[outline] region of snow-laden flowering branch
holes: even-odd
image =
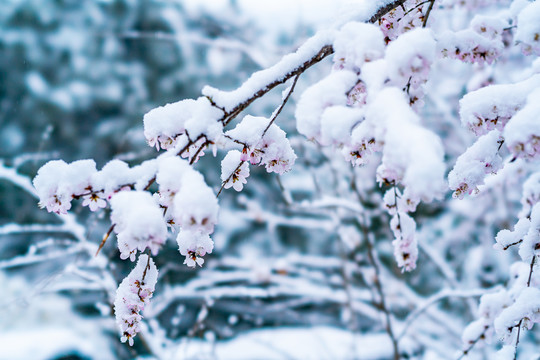
[[[110,210],[111,227],[97,251],[114,231],[121,259],[139,260],[135,267],[119,286],[115,302],[115,312],[123,341],[133,345],[133,338],[139,332],[144,308],[154,291],[159,272],[149,254],[156,257],[173,232],[185,265],[192,268],[208,264],[206,255],[215,251],[211,236],[218,221],[218,197],[223,189],[232,187],[239,192],[246,188],[251,165],[263,165],[267,172],[281,175],[293,169],[298,157],[287,134],[276,120],[288,101],[301,74],[333,53],[331,70],[301,94],[295,111],[296,129],[309,143],[315,143],[329,162],[336,161],[353,174],[362,165],[372,166],[375,171],[364,180],[379,184],[374,197],[388,214],[381,217],[389,222],[386,232],[392,240],[395,262],[402,272],[417,269],[418,252],[417,215],[413,215],[420,203],[430,203],[443,197],[447,188],[445,180],[445,154],[442,140],[423,118],[423,109],[432,69],[441,57],[485,67],[501,58],[506,46],[507,25],[517,19],[516,39],[527,53],[536,53],[536,23],[537,5],[527,3],[507,14],[475,17],[467,29],[440,34],[426,27],[436,1],[376,1],[368,23],[352,21],[339,28],[319,32],[275,65],[252,74],[237,90],[225,91],[205,86],[199,98],[182,100],[153,109],[144,116],[144,135],[149,145],[163,153],[132,168],[120,160],[109,161],[100,171],[93,160],[81,160],[68,164],[60,160],[49,162],[40,169],[33,182],[43,208],[64,215],[71,209],[73,200],[79,200],[92,211]],[[488,86],[467,94],[460,102],[462,124],[480,138],[458,158],[447,178],[456,198],[477,192],[486,176],[502,169],[504,152],[511,153],[510,160],[536,161],[540,149],[540,130],[538,123],[540,82],[537,74],[512,84]],[[522,275],[511,290],[502,290],[494,300],[489,294],[481,298],[481,317],[463,334],[467,352],[479,341],[490,337],[493,332],[505,338],[516,337],[516,349],[521,326],[537,322],[536,284],[534,268],[537,254],[538,202],[537,180],[531,180],[524,197],[527,208],[513,230],[500,232],[496,242],[504,250],[518,244],[522,263],[530,264],[529,278],[524,287]],[[385,316],[385,329],[393,344],[394,358],[400,358],[399,338],[394,334],[392,308],[381,279],[376,244],[365,220],[363,236],[367,242],[367,255],[376,275],[372,285],[378,297],[373,303]],[[284,92],[281,103],[271,116],[240,115],[257,99],[293,77],[292,85]],[[218,150],[225,151],[221,163],[221,186],[217,195],[194,165],[209,150],[218,157]],[[339,216],[323,221],[299,218],[272,217],[262,210],[250,217],[267,216],[261,222],[316,228],[330,231],[336,227],[335,219],[350,221]],[[338,195],[347,197],[356,192],[355,184]],[[362,203],[360,209],[348,205],[362,214],[368,206]],[[292,209],[296,202],[289,196],[287,203]],[[349,295],[350,307],[358,306]],[[334,203],[338,213],[345,207]]]

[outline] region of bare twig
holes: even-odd
[[[426,0],[416,5],[405,12],[403,16],[405,17],[407,15],[413,11],[421,7],[427,3],[433,1],[431,0]]]
[[[221,186],[216,196],[216,198],[219,197],[219,196],[224,188],[224,187],[229,180],[239,171],[241,167],[245,162],[246,161],[241,161],[235,169],[229,176],[226,180],[223,181]]]
[[[428,19],[433,8],[435,1],[436,0],[430,0],[430,4],[426,12],[423,23],[422,27],[426,27]]]
[[[375,272],[374,282],[375,288],[379,296],[379,305],[385,317],[385,329],[389,336],[391,340],[393,347],[394,356],[394,360],[400,360],[399,352],[398,341],[394,333],[391,322],[391,316],[386,303],[385,296],[380,279],[381,275],[375,252],[374,245],[371,238],[367,232],[367,230],[364,225],[359,223],[359,227],[360,226],[365,238],[368,249],[367,256],[368,254],[368,259],[373,268]]]
[[[517,348],[519,343],[521,330],[521,327],[523,320],[522,318],[517,325],[518,330],[517,331],[516,342],[514,348],[514,358],[512,359],[516,360],[517,358]],[[530,287],[532,275],[534,268],[536,257],[536,255],[533,255],[530,265],[530,269],[527,282],[527,287]]]
[[[262,134],[263,137],[274,122],[279,114],[280,114],[285,105],[289,99],[294,90],[295,87],[300,76],[300,74],[298,74],[294,79],[294,80],[286,96],[283,100],[280,106],[274,113],[270,121],[264,130]]]
[[[459,357],[455,360],[460,360],[468,354],[480,340],[485,338],[485,335],[489,327],[486,327],[478,337],[470,343],[469,347],[463,351]]]
[[[110,235],[114,229],[116,224],[112,224],[108,231],[107,232],[104,236],[95,254],[95,256],[98,256],[99,253],[105,244]]]
[[[375,23],[378,21],[386,14],[390,11],[399,6],[401,6],[407,1],[405,0],[396,0],[379,9],[369,20],[370,23]]]

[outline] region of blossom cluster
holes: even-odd
[[[404,2],[404,4],[393,9],[381,18],[378,23],[384,35],[385,42],[388,43],[394,40],[404,33],[416,28],[422,27],[425,19],[425,14],[429,5],[427,1],[419,0],[409,0]]]
[[[113,160],[106,164],[101,171],[97,171],[95,162],[91,160],[80,160],[68,164],[61,160],[50,161],[40,168],[33,182],[40,199],[39,204],[50,212],[65,214],[71,207],[71,203],[73,199],[83,198],[83,206],[88,206],[93,211],[106,206],[108,200],[117,192],[124,189],[134,189],[141,190],[148,184],[155,172],[155,161],[151,160],[144,162],[140,165],[130,168],[127,163],[119,160]]]
[[[340,151],[344,158],[354,165],[365,165],[374,153],[382,153],[381,162],[377,169],[377,179],[381,185],[393,185],[385,198],[385,207],[392,216],[391,226],[395,236],[393,244],[397,263],[405,272],[415,268],[418,251],[415,236],[416,223],[406,212],[414,212],[419,201],[429,202],[442,195],[446,186],[444,182],[444,156],[441,142],[437,135],[423,127],[416,112],[422,104],[423,86],[427,81],[430,67],[435,58],[436,43],[430,30],[416,29],[409,31],[387,45],[379,28],[374,25],[349,23],[339,31],[334,42],[336,49],[333,71],[323,79],[310,87],[302,94],[296,110],[297,128],[300,133],[324,146],[331,146]]]
[[[480,340],[490,342],[495,335],[506,343],[511,349],[510,353],[515,353],[516,349],[511,343],[517,344],[516,336],[518,332],[518,328],[531,329],[535,323],[540,322],[540,275],[537,264],[540,254],[540,197],[536,195],[540,193],[540,172],[532,173],[524,184],[522,201],[523,207],[522,216],[514,226],[514,230],[502,229],[496,236],[494,248],[500,250],[507,250],[514,247],[519,247],[518,253],[521,259],[511,266],[511,282],[508,288],[503,288],[491,293],[481,296],[479,311],[480,317],[468,325],[463,334],[462,338],[466,348]]]
[[[154,146],[158,149],[169,149],[177,147],[182,147],[188,144],[189,146],[193,145],[203,137],[208,141],[213,142],[217,141],[222,134],[222,123],[218,120],[223,116],[223,111],[212,105],[209,99],[205,97],[201,97],[196,100],[189,99],[169,104],[150,110],[144,117],[144,134],[150,146]],[[192,148],[189,152],[193,156],[196,151]]]
[[[111,220],[114,226],[114,230],[117,235],[119,252],[122,259],[126,259],[129,257],[131,261],[135,260],[137,250],[143,252],[148,247],[154,256],[157,254],[160,248],[165,242],[167,238],[167,229],[162,214],[161,210],[153,198],[148,192],[142,191],[123,191],[114,195],[111,199]]]
[[[221,166],[221,178],[225,189],[232,187],[237,191],[241,191],[247,182],[246,178],[249,177],[250,172],[249,165],[247,161],[251,158],[253,161],[255,156],[253,151],[249,156],[247,148],[243,148],[246,149],[241,152],[237,150],[233,150],[229,151],[222,161]]]
[[[540,4],[536,1],[528,4],[522,9],[518,15],[517,20],[518,27],[515,36],[516,42],[520,44],[524,54],[529,55],[533,54],[539,56],[540,56],[540,23],[538,19],[540,16]]]
[[[416,221],[406,213],[400,211],[393,216],[390,225],[396,239],[391,243],[394,247],[394,256],[399,267],[404,271],[411,271],[415,269],[418,256],[418,248],[416,236]]]
[[[540,107],[538,100],[540,93],[540,74],[535,74],[525,80],[512,84],[486,86],[470,93],[463,97],[460,102],[460,115],[462,124],[467,127],[476,135],[481,135],[474,144],[467,149],[458,159],[453,169],[448,176],[450,187],[454,192],[455,197],[461,198],[468,193],[478,192],[478,185],[483,184],[485,175],[498,172],[504,166],[500,153],[503,146],[516,158],[521,158],[530,160],[538,157],[540,153],[540,124],[537,120],[540,113]]]
[[[494,85],[487,86],[466,94],[460,101],[460,116],[462,125],[466,127],[476,135],[483,135],[495,129],[502,131],[508,122],[525,104],[527,100],[527,95],[531,93],[534,89],[540,87],[540,75],[534,75],[528,79],[514,84]]]
[[[134,337],[141,331],[140,324],[143,317],[141,313],[149,302],[154,292],[158,276],[158,271],[153,261],[148,255],[142,254],[139,258],[135,267],[125,279],[121,283],[118,287],[114,303],[114,309],[117,323],[121,332],[121,342],[127,342],[132,346],[134,343]]]
[[[158,160],[158,172],[156,179],[159,189],[157,198],[160,205],[165,211],[165,220],[171,227],[180,228],[177,238],[180,253],[186,257],[184,263],[191,267],[204,262],[202,258],[206,253],[212,253],[213,243],[209,236],[214,231],[214,227],[217,222],[218,202],[211,188],[206,184],[202,175],[191,167],[186,160],[164,154]]]
[[[496,17],[477,16],[472,20],[470,28],[454,32],[449,31],[441,35],[439,39],[439,48],[442,56],[470,63],[476,63],[482,65],[485,63],[492,64],[501,54],[504,47],[503,40],[503,30],[507,25],[504,21]]]
[[[516,158],[537,158],[540,154],[540,121],[538,121],[540,114],[540,85],[528,95],[526,103],[521,110],[518,111],[507,125],[504,131],[505,140],[510,151]]]
[[[495,173],[502,168],[502,159],[499,152],[503,139],[499,131],[495,130],[482,136],[458,158],[454,167],[448,176],[449,186],[454,192],[454,197],[462,199],[465,194],[478,193],[478,186],[483,184],[486,174],[490,174]]]
[[[296,159],[296,155],[287,138],[286,133],[269,119],[262,117],[256,117],[247,115],[237,124],[235,128],[230,130],[225,133],[225,137],[229,140],[230,146],[239,148],[229,151],[222,161],[221,168],[221,179],[225,189],[232,187],[237,191],[241,191],[249,174],[249,164],[254,165],[265,166],[268,173],[273,172],[281,174],[290,170],[294,164]]]

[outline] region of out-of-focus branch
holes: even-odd
[[[406,333],[414,321],[432,305],[442,300],[449,298],[466,298],[479,297],[489,292],[494,289],[474,289],[470,290],[466,290],[462,291],[456,290],[443,290],[437,293],[426,299],[424,303],[419,305],[416,309],[409,314],[403,323],[405,324],[399,335],[397,337],[398,340],[402,338]]]

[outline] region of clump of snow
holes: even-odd
[[[529,219],[525,218],[521,218],[516,224],[513,231],[506,229],[500,230],[496,237],[496,244],[493,246],[497,249],[505,250],[511,246],[520,243],[525,235],[529,231],[530,223]]]
[[[503,133],[507,146],[516,157],[533,158],[537,157],[540,153],[540,86],[528,95],[526,105],[512,117],[506,126]]]
[[[120,256],[123,260],[129,257],[134,262],[137,250],[142,252],[148,247],[155,256],[167,238],[167,229],[160,209],[152,197],[148,192],[138,191],[123,191],[114,195],[111,199],[111,220],[114,225],[114,230],[117,234]]]
[[[523,184],[523,193],[521,203],[523,207],[520,213],[521,216],[528,216],[531,211],[533,206],[539,202],[540,202],[540,172],[536,172],[531,175]]]
[[[68,164],[61,160],[50,161],[40,168],[33,182],[40,199],[39,206],[46,209],[50,212],[55,212],[61,214],[65,214],[71,207],[71,202],[74,196],[79,196],[89,192],[91,189],[91,178],[96,172],[96,163],[92,160],[81,160]]]
[[[301,96],[297,105],[296,112],[297,126],[298,132],[310,139],[319,139],[321,130],[321,117],[324,110],[328,107],[338,105],[346,105],[347,101],[347,93],[354,87],[358,80],[358,75],[354,72],[346,70],[342,70],[333,72],[317,83],[308,88]]]
[[[435,58],[435,50],[436,44],[430,29],[419,28],[410,31],[402,35],[388,45],[385,57],[388,65],[388,73],[395,86],[400,87],[405,87],[410,81],[410,85],[414,90],[427,81],[431,64]]]
[[[283,79],[312,58],[319,53],[322,48],[333,43],[335,36],[335,30],[328,30],[326,31],[321,31],[309,39],[294,53],[289,54],[285,56],[276,64],[268,68],[255,73],[238,88],[233,91],[222,91],[209,86],[205,86],[202,91],[203,95],[207,96],[218,106],[229,112],[237,106],[245,102],[260,90],[265,90],[269,84]]]
[[[185,256],[184,264],[185,264],[189,267],[194,267],[197,265],[202,266],[204,262],[203,256],[213,251],[214,244],[208,234],[195,230],[196,231],[182,229],[177,237],[177,241],[181,255]]]
[[[183,176],[189,172],[195,171],[188,163],[187,161],[181,159],[176,156],[163,156],[158,159],[158,170],[156,176],[156,182],[159,186],[160,205],[167,207],[170,207],[175,196],[181,189],[183,182]]]
[[[183,175],[182,182],[182,186],[174,199],[172,213],[174,223],[179,225],[184,229],[199,230],[209,234],[213,232],[215,224],[217,223],[218,203],[215,195],[211,188],[205,183],[202,175],[199,172],[193,171]]]
[[[155,146],[159,151],[159,148],[168,149],[175,147],[181,136],[187,137],[192,141],[194,141],[203,135],[209,140],[213,141],[219,138],[222,133],[222,123],[219,121],[223,115],[223,111],[216,107],[205,97],[200,97],[196,100],[188,99],[153,109],[144,115],[144,134],[150,146]]]
[[[525,104],[527,100],[527,96],[536,88],[540,88],[540,73],[526,80],[513,84],[491,85],[469,93],[460,100],[460,117],[463,126],[467,127],[477,135],[482,135],[494,129],[503,130],[506,124]]]
[[[155,146],[159,151],[159,148],[167,149],[173,146],[177,137],[185,133],[185,122],[192,116],[196,101],[191,99],[187,99],[178,102],[167,104],[163,106],[155,108],[146,113],[143,118],[144,126],[144,134],[150,146]]]
[[[540,289],[529,287],[524,289],[523,289],[513,304],[504,309],[495,320],[494,325],[496,333],[506,342],[511,341],[513,332],[521,321],[521,326],[530,330],[534,324],[540,321]]]
[[[428,202],[442,195],[445,186],[444,177],[445,168],[444,161],[444,153],[441,141],[437,135],[419,125],[418,115],[410,108],[403,93],[398,88],[386,88],[380,92],[366,111],[366,120],[374,124],[379,124],[384,126],[383,154],[382,163],[377,170],[377,177],[380,182],[389,183],[400,183],[408,190],[412,197]]]
[[[357,108],[353,108],[341,105],[327,107],[323,112],[321,118],[320,143],[325,146],[333,145],[338,147],[351,142],[350,141],[352,129],[364,119],[364,111]]]
[[[383,34],[377,25],[354,22],[349,22],[343,26],[337,34],[333,44],[334,52],[334,69],[345,69],[359,72],[363,64],[383,57],[385,48]]]
[[[225,189],[232,187],[237,191],[241,191],[243,189],[243,185],[247,183],[246,177],[249,177],[249,166],[246,160],[241,160],[242,154],[239,150],[230,150],[224,158],[221,163],[221,179],[224,184]]]
[[[518,16],[517,23],[517,28],[515,36],[515,39],[521,46],[523,53],[528,55],[533,54],[540,56],[540,3],[536,2],[532,2],[523,9],[521,11]]]
[[[482,136],[458,158],[454,167],[448,176],[450,189],[454,190],[454,197],[462,199],[466,193],[470,194],[474,192],[478,192],[478,186],[484,183],[485,174],[496,173],[502,166],[502,159],[498,153],[502,140],[499,130],[494,130],[489,133]]]
[[[93,187],[96,189],[101,189],[106,198],[109,198],[118,190],[120,185],[127,185],[132,183],[133,179],[131,175],[129,165],[123,161],[119,160],[111,160],[98,172],[93,175],[92,180]]]
[[[281,174],[290,170],[294,164],[296,159],[296,155],[290,144],[285,132],[274,123],[270,124],[270,120],[263,117],[257,117],[247,115],[242,120],[235,128],[227,132],[226,136],[238,143],[243,144],[242,152],[239,161],[248,161],[253,165],[257,164],[265,166],[268,172],[274,172]]]
[[[523,241],[520,245],[519,254],[522,259],[525,263],[530,263],[533,257],[538,257],[540,254],[540,204],[536,204],[532,209],[530,217],[530,222],[527,221],[528,229],[527,233],[522,235]],[[525,225],[522,225],[520,228],[521,232],[524,233]],[[528,220],[524,218],[519,220],[521,221]]]

